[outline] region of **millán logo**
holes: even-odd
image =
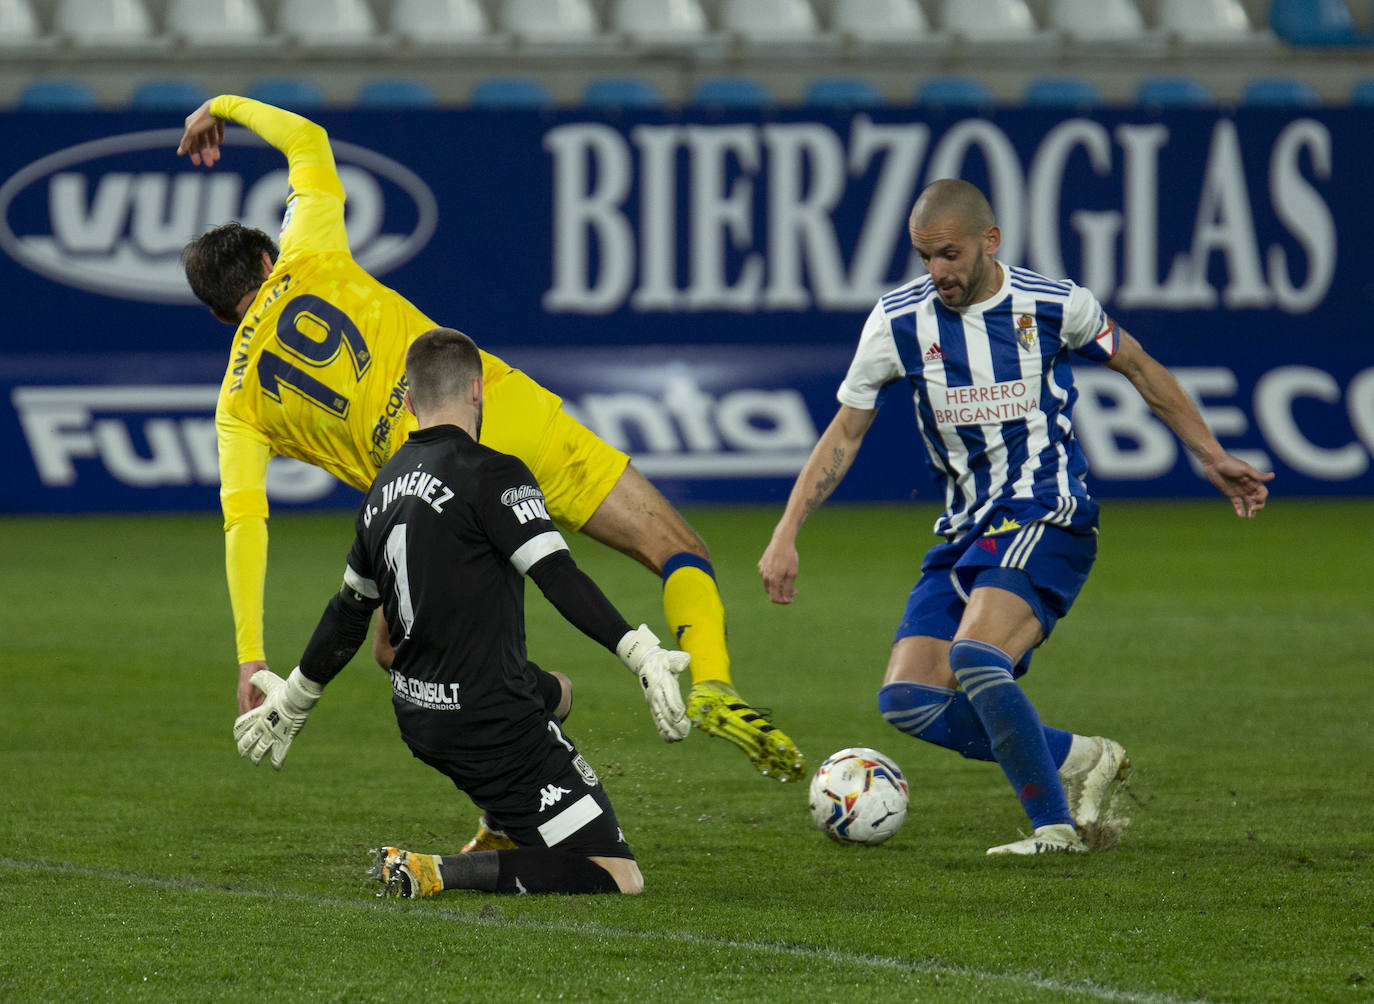
[[[213,226],[234,219],[276,236],[280,228],[288,189],[286,167],[278,154],[276,166],[263,171],[261,155],[241,158],[247,168],[260,165],[255,174],[233,165],[232,157],[212,170],[197,168],[174,154],[182,130],[164,129],[123,134],[68,147],[29,164],[0,184],[0,249],[28,269],[65,285],[125,299],[165,303],[195,302],[178,263],[186,242]],[[347,195],[347,224],[353,255],[366,270],[382,275],[414,257],[430,240],[438,220],[437,200],[428,185],[406,166],[365,148],[335,140],[332,145]],[[263,148],[267,145],[246,130],[235,128],[226,132],[226,145]]]

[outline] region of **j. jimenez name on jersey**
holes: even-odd
[[[446,486],[439,478],[419,469],[398,476],[390,482],[382,486],[382,505],[370,507],[364,515],[364,526],[369,526],[374,517],[386,511],[393,502],[405,497],[416,497],[429,505],[436,513],[443,514],[444,505],[455,496],[454,491]]]

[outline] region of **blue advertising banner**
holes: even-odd
[[[1374,494],[1374,289],[1364,172],[1374,147],[1368,110],[1102,111],[1089,118],[1015,108],[975,117],[891,109],[851,115],[806,109],[764,113],[649,110],[593,117],[578,111],[323,112],[349,194],[349,234],[357,260],[441,322],[460,328],[564,396],[568,406],[679,501],[779,501],[835,407],[834,398],[865,316],[882,293],[921,271],[906,237],[906,218],[918,189],[935,178],[962,175],[988,191],[1004,234],[1001,260],[1080,281],[1186,385],[1226,448],[1280,475],[1272,487],[1279,495]],[[0,269],[8,312],[0,336],[0,420],[9,477],[0,492],[0,512],[200,509],[218,506],[212,411],[232,332],[191,299],[177,260],[187,239],[231,217],[275,234],[287,194],[284,157],[232,127],[222,164],[206,172],[174,156],[180,117],[108,112],[0,116]],[[1099,496],[1188,496],[1211,492],[1175,440],[1116,373],[1080,364],[1076,423]],[[908,405],[892,394],[839,496],[855,500],[931,496]],[[273,505],[353,505],[358,496],[304,465],[273,462]]]

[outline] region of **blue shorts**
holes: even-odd
[[[1059,619],[1066,615],[1086,580],[1097,553],[1097,526],[1066,528],[1035,521],[1017,522],[1015,507],[998,507],[976,527],[953,542],[937,545],[928,552],[922,564],[922,576],[912,590],[894,641],[915,635],[953,640],[973,588],[984,586],[1000,587],[1021,597],[1030,605],[1041,625],[1044,637],[1048,638]],[[1030,652],[1017,665],[1017,676],[1028,668]]]

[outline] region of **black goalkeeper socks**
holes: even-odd
[[[599,894],[619,892],[619,886],[607,870],[584,856],[546,848],[529,847],[510,850],[474,852],[439,856],[439,874],[445,889],[470,889],[502,893],[530,893]]]

